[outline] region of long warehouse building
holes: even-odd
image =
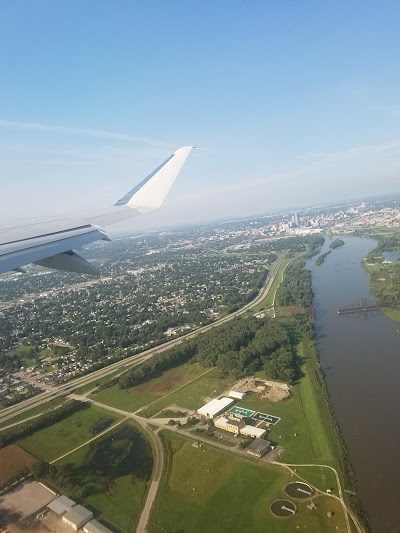
[[[224,397],[219,399],[214,399],[203,406],[199,409],[197,411],[198,414],[207,418],[213,418],[218,415],[225,411],[234,404],[234,400],[230,398]]]

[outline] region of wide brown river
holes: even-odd
[[[331,400],[358,482],[358,490],[368,514],[370,527],[373,533],[400,533],[400,336],[397,332],[400,324],[388,318],[380,311],[355,315],[337,315],[337,308],[364,298],[374,298],[369,289],[369,275],[362,269],[361,260],[377,245],[374,240],[356,237],[342,237],[346,245],[333,251],[321,266],[315,267],[315,258],[308,261],[308,266],[313,272],[312,276],[318,348],[321,362]],[[327,251],[330,242],[327,237],[323,252]]]

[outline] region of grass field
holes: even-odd
[[[19,354],[21,359],[21,364],[26,368],[35,365],[36,361],[36,356],[31,354],[32,346],[24,345],[10,351],[9,355]],[[54,357],[54,351],[50,348],[45,348],[38,351],[38,357]]]
[[[39,406],[35,407],[5,421],[0,423],[0,429],[14,423],[22,421],[28,418],[45,412],[65,403],[65,398],[61,397],[52,400]]]
[[[79,387],[73,391],[75,394],[79,394],[82,395],[94,389],[99,385],[126,371],[126,369],[123,369],[119,368],[119,369],[103,377],[99,378],[91,383],[86,384]]]
[[[317,466],[312,466],[310,467],[296,467],[296,473],[300,476],[304,478],[313,485],[324,492],[328,489],[332,490],[334,494],[338,495],[338,489],[335,475],[331,469]]]
[[[23,449],[16,445],[10,445],[0,449],[0,489],[8,483],[11,478],[24,468],[30,467],[37,462],[37,459]]]
[[[161,433],[168,452],[168,470],[165,476],[153,517],[152,532],[165,531],[183,531],[187,533],[218,532],[224,531],[235,532],[250,531],[254,533],[262,532],[277,533],[293,532],[297,529],[318,532],[345,531],[344,515],[337,501],[325,496],[315,498],[317,510],[310,512],[305,503],[298,504],[299,513],[287,520],[276,519],[271,514],[269,509],[272,502],[283,495],[282,489],[291,478],[289,473],[278,467],[271,465],[251,462],[211,447],[199,448],[192,447],[191,442],[168,432]],[[334,512],[333,518],[327,518],[327,511]]]
[[[46,461],[51,461],[73,449],[93,437],[93,435],[90,430],[96,423],[110,416],[109,412],[95,406],[89,406],[85,409],[81,410],[50,426],[34,433],[34,434],[19,441],[18,444],[27,451],[39,459]],[[123,418],[120,415],[113,413],[112,417],[116,420]]]
[[[114,478],[112,486],[108,490],[104,490],[101,479],[93,473],[89,475],[85,464],[85,457],[90,447],[86,446],[61,460],[56,464],[73,464],[75,471],[74,484],[84,487],[89,487],[89,494],[83,498],[83,504],[89,506],[94,512],[95,518],[100,520],[114,531],[122,531],[129,532],[134,531],[146,498],[148,486],[148,481],[132,474],[120,475]],[[119,430],[125,426],[133,426],[139,433],[139,438],[142,434],[142,430],[131,420],[119,426]],[[110,433],[113,439],[113,443],[118,446],[116,439],[118,435],[117,430]],[[151,456],[151,446],[147,441],[147,451]]]
[[[140,415],[149,418],[170,405],[176,405],[181,408],[194,409],[198,409],[201,405],[205,403],[206,398],[211,398],[220,394],[231,386],[236,380],[232,377],[222,377],[219,369],[214,368],[197,379],[178,390],[161,398],[148,407],[140,411]]]
[[[273,305],[274,296],[278,288],[282,282],[282,275],[284,270],[288,264],[292,259],[290,258],[283,258],[273,282],[265,298],[251,309],[251,312],[254,313],[261,311]]]
[[[314,348],[309,346],[307,341],[302,341],[298,347],[299,353],[304,360],[303,369],[304,377],[292,388],[292,395],[290,399],[275,403],[261,399],[261,394],[252,393],[249,397],[239,402],[240,406],[244,407],[282,418],[275,426],[271,426],[268,435],[268,439],[284,447],[285,452],[281,459],[285,462],[296,463],[318,462],[336,467],[336,457],[340,456],[339,450],[333,448],[336,437],[330,424],[331,418],[329,412],[320,413],[325,400],[322,396],[322,391],[317,388],[319,384],[314,375],[315,371],[315,353]]]
[[[304,359],[303,371],[306,375],[301,379],[300,386],[300,391],[304,416],[307,428],[311,438],[313,454],[315,462],[321,462],[337,467],[337,461],[340,461],[341,455],[338,438],[334,430],[332,418],[324,391],[323,384],[319,381],[318,372],[319,367],[314,345],[310,345],[309,340],[305,339],[298,346],[299,355]]]
[[[279,318],[285,318],[290,317],[294,315],[301,314],[305,314],[305,312],[304,308],[296,306],[284,306],[286,307],[278,306],[280,307],[276,307],[276,316]]]
[[[200,364],[185,364],[175,368],[165,371],[161,375],[142,384],[128,389],[121,389],[116,385],[94,394],[93,399],[111,406],[133,412],[142,407],[158,399],[197,377],[206,371]]]
[[[398,322],[400,322],[400,309],[398,308],[392,308],[388,307],[390,308],[382,308],[382,309],[387,316],[392,319]]]

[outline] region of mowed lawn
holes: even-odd
[[[310,512],[305,503],[298,504],[298,514],[286,520],[278,519],[270,513],[270,505],[276,499],[283,497],[282,489],[291,480],[290,473],[276,466],[252,462],[205,445],[205,448],[193,448],[192,442],[167,432],[162,432],[163,438],[167,445],[169,456],[169,471],[163,484],[154,515],[152,531],[183,531],[187,533],[218,532],[237,532],[250,531],[254,533],[282,533],[303,530],[318,532],[345,531],[344,517],[339,502],[326,496],[316,497],[317,510]],[[334,512],[333,518],[327,518],[327,511]]]
[[[221,371],[217,368],[213,368],[208,370],[206,368],[205,373],[190,383],[171,393],[161,398],[148,407],[140,411],[140,415],[149,418],[153,416],[160,411],[171,405],[176,405],[181,408],[185,408],[194,410],[200,407],[209,399],[217,396],[232,386],[237,380],[233,377],[221,375]]]
[[[334,431],[331,414],[324,393],[323,389],[316,373],[317,363],[315,348],[311,346],[308,340],[304,339],[298,346],[299,355],[304,359],[303,371],[305,375],[301,380],[300,385],[300,390],[302,403],[302,407],[306,425],[309,433],[315,462],[337,466],[336,459],[340,461],[341,457],[338,438]]]
[[[120,389],[117,384],[93,395],[93,399],[99,402],[121,409],[132,412],[158,399],[199,376],[207,370],[198,363],[186,364],[166,371],[159,376],[137,386],[127,389]]]
[[[44,429],[38,431],[30,436],[20,440],[17,444],[40,460],[49,462],[79,446],[94,436],[90,430],[98,422],[106,418],[110,418],[110,412],[104,410],[96,406],[87,406],[87,407]],[[113,412],[112,417],[116,421],[124,417]]]
[[[117,384],[92,395],[91,396],[95,401],[120,409],[131,412],[134,412],[141,407],[158,398],[157,396],[149,394],[143,394],[137,393],[132,389],[120,389]]]

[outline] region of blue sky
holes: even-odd
[[[161,212],[134,221],[136,227],[248,214],[379,193],[400,192],[400,35],[398,29],[400,3],[393,1],[287,1],[191,0],[149,1],[5,0],[0,5],[0,170],[2,219],[111,204],[181,145],[193,144],[197,146]]]

